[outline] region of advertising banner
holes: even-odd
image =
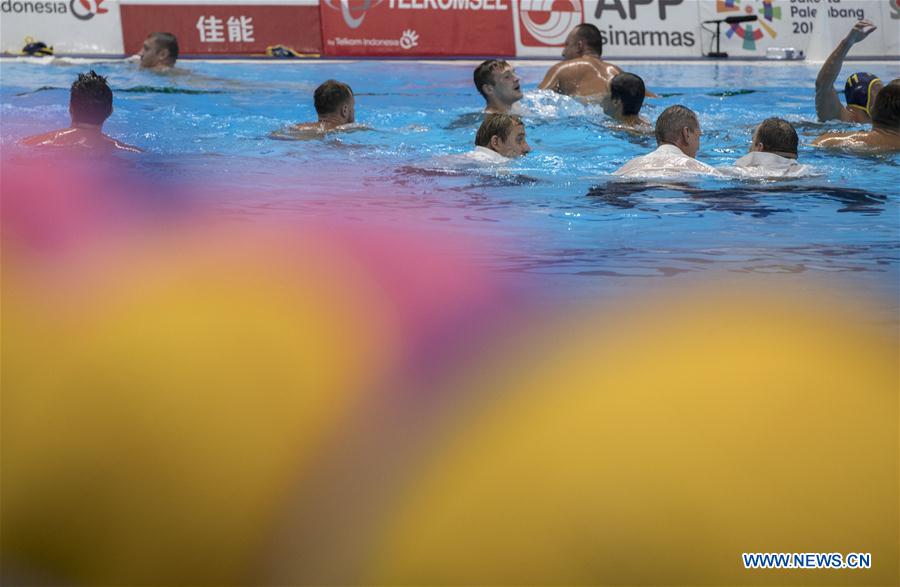
[[[263,3],[218,1],[212,2],[193,1],[189,2],[147,2],[139,0],[123,0],[121,9],[124,49],[128,54],[138,53],[148,33],[156,31],[170,32],[178,38],[180,54],[200,55],[207,54],[264,54],[269,46],[284,45],[301,54],[320,54],[322,50],[318,1],[267,2]]]
[[[328,56],[513,56],[516,52],[516,44],[513,32],[512,0],[323,0],[320,5],[324,52]]]
[[[824,60],[859,19],[869,19],[879,28],[852,49],[851,57],[856,58],[897,56],[896,40],[900,34],[900,20],[890,18],[891,7],[897,8],[897,0],[700,0],[700,20],[723,19],[730,16],[757,16],[756,21],[721,25],[721,48],[731,56],[766,57],[767,50],[787,48],[805,52],[807,59]],[[887,47],[892,40],[894,44],[893,52]],[[704,40],[711,39],[710,33],[704,33]],[[708,40],[703,52],[709,50]],[[704,25],[714,30],[716,25]]]
[[[55,54],[110,55],[121,55],[123,50],[119,0],[1,0],[0,5],[0,41],[3,53],[19,54],[26,43],[26,37],[54,47]]]
[[[701,40],[698,13],[698,0],[516,0],[514,12],[517,56],[559,57],[567,35],[577,24],[590,23],[598,27],[604,40],[604,57],[617,58],[642,57],[699,57]]]

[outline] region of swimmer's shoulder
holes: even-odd
[[[36,147],[41,146],[61,146],[66,137],[72,133],[75,129],[67,128],[65,129],[59,129],[36,135],[26,137],[20,140],[20,144],[24,146]]]
[[[138,147],[125,143],[104,135],[111,148],[121,151],[136,153],[143,153],[144,151]]]

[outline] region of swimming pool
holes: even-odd
[[[820,176],[784,182],[703,179],[687,183],[622,185],[607,174],[653,144],[611,130],[597,110],[558,96],[528,92],[523,106],[533,153],[503,169],[447,171],[436,159],[470,150],[481,102],[471,85],[472,62],[185,62],[190,74],[164,77],[137,71],[132,63],[2,62],[2,124],[4,572],[53,584],[732,584],[771,580],[739,566],[743,551],[815,549],[824,539],[835,551],[874,553],[863,583],[896,584],[898,240],[898,156],[850,156],[801,148],[800,159],[821,169]],[[647,106],[649,118],[680,101],[697,110],[704,130],[699,159],[724,166],[746,152],[752,128],[764,117],[779,114],[796,123],[805,143],[827,126],[812,122],[813,65],[662,63],[628,63],[661,97]],[[90,67],[111,78],[117,105],[105,131],[148,152],[115,160],[72,158],[17,146],[21,137],[67,125],[67,90],[75,74]],[[314,118],[310,92],[327,77],[345,80],[357,91],[357,119],[371,129],[307,141],[272,141],[267,134],[285,124]],[[525,89],[535,87],[547,64],[519,63]],[[887,78],[899,75],[896,62],[863,65]],[[809,575],[785,570],[784,583],[808,581]]]
[[[800,160],[823,171],[823,176],[785,182],[701,180],[689,185],[624,187],[609,183],[608,174],[630,158],[656,148],[651,139],[634,138],[611,129],[598,107],[587,107],[568,98],[534,91],[548,64],[524,61],[516,64],[526,95],[522,103],[532,153],[502,173],[438,173],[428,170],[436,157],[470,150],[482,102],[472,86],[472,62],[355,61],[277,62],[183,62],[190,74],[169,76],[147,73],[126,62],[75,63],[60,61],[43,64],[7,60],[2,63],[2,147],[7,154],[21,151],[15,142],[28,134],[68,125],[67,89],[76,73],[92,67],[109,78],[115,93],[115,112],[104,128],[109,135],[147,150],[135,163],[145,174],[203,185],[211,194],[219,184],[241,195],[210,199],[216,209],[242,216],[328,216],[363,221],[374,218],[425,228],[431,226],[493,241],[478,261],[507,275],[538,296],[550,300],[596,299],[674,283],[688,275],[778,273],[787,283],[797,276],[829,279],[883,299],[885,320],[896,322],[900,292],[900,200],[897,193],[900,158],[892,156],[854,156],[818,151],[807,146],[813,137],[840,124],[814,122],[813,86],[818,65],[797,63],[622,63],[662,97],[646,101],[644,113],[652,120],[668,105],[682,103],[699,112],[703,133],[698,159],[714,165],[728,165],[747,151],[753,127],[765,117],[779,115],[794,123],[801,137]],[[267,133],[289,123],[315,119],[311,91],[328,77],[348,82],[357,94],[357,120],[372,129],[310,141],[275,141]],[[887,79],[900,77],[898,62],[848,63],[843,70],[868,69]]]

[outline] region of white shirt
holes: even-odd
[[[774,153],[753,151],[735,161],[733,168],[721,168],[722,172],[743,177],[768,178],[778,178],[801,177],[815,174],[815,168],[800,163],[795,159],[784,157]]]
[[[623,177],[634,178],[654,177],[692,174],[705,174],[720,175],[716,169],[685,154],[677,146],[669,144],[662,144],[654,151],[646,155],[633,158],[612,174]]]
[[[476,146],[474,150],[463,155],[467,158],[476,161],[480,161],[492,163],[504,163],[510,161],[510,158],[506,157],[495,151],[485,147],[480,146]]]
[[[476,146],[474,150],[466,153],[443,156],[434,161],[439,165],[453,167],[466,167],[474,165],[479,166],[486,164],[501,164],[510,162],[512,160],[488,148],[480,146]]]

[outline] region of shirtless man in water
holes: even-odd
[[[878,28],[870,20],[860,20],[851,29],[848,34],[838,45],[825,62],[818,74],[815,85],[815,102],[818,121],[839,120],[843,122],[866,123],[871,122],[870,108],[883,85],[879,77],[867,72],[857,72],[848,77],[844,91],[847,107],[842,105],[834,86],[846,56],[853,46],[863,40]]]
[[[635,134],[652,134],[655,130],[648,120],[639,114],[645,97],[645,86],[643,81],[639,76],[629,73],[620,73],[613,78],[609,84],[610,91],[601,98],[601,105],[605,113],[619,123],[619,127]]]
[[[885,153],[900,152],[900,79],[895,79],[877,93],[871,111],[872,129],[868,131],[844,132],[830,132],[822,135],[815,139],[812,144],[817,147],[833,148],[865,153]]]
[[[299,139],[320,137],[326,133],[354,128],[348,126],[355,122],[355,100],[353,92],[349,85],[335,80],[328,80],[316,88],[314,92],[314,105],[318,118],[317,122],[298,123],[272,133],[269,137],[279,139]]]
[[[484,109],[484,113],[496,113],[509,114],[514,104],[523,97],[520,84],[520,80],[511,65],[503,60],[490,59],[482,63],[475,69],[473,77],[476,89],[485,100],[486,104]]]
[[[176,38],[173,34],[165,32],[153,32],[148,35],[144,41],[141,50],[138,55],[141,69],[146,69],[158,72],[164,72],[171,71],[174,67],[179,54],[179,46]]]
[[[567,37],[562,55],[563,61],[550,68],[538,89],[549,89],[562,94],[581,97],[608,94],[609,82],[618,74],[622,72],[621,68],[601,60],[603,46],[603,42],[599,29],[593,24],[580,24]]]
[[[70,127],[23,139],[21,144],[29,146],[85,148],[142,152],[139,148],[122,143],[102,133],[102,126],[113,110],[113,95],[105,78],[92,71],[86,74],[80,74],[71,87],[69,109],[71,120]]]

